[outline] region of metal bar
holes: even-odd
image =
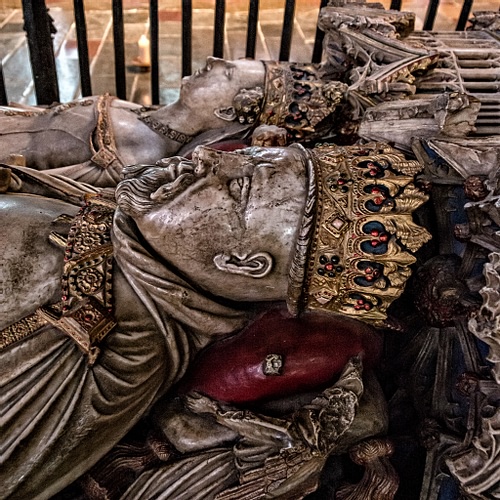
[[[456,31],[464,31],[471,12],[473,4],[473,0],[464,0],[460,15],[456,26]]]
[[[391,2],[390,9],[393,10],[401,11],[402,5],[402,0],[392,0]]]
[[[478,129],[475,131],[475,135],[486,135],[484,136],[493,135],[498,135],[499,131],[499,127],[498,126],[488,127],[481,126],[476,128]]]
[[[125,59],[124,36],[123,4],[122,0],[113,0],[112,4],[113,24],[114,56],[115,54],[115,77],[116,95],[121,99],[126,99],[126,76]]]
[[[159,28],[158,5],[158,0],[150,0],[150,10],[149,14],[150,24],[150,41],[151,63],[151,90],[152,104],[159,104]]]
[[[479,125],[486,124],[494,125],[498,123],[500,123],[500,113],[498,112],[492,112],[490,113],[480,113],[478,116],[477,120],[475,121],[475,125]]]
[[[290,56],[290,51],[294,24],[295,4],[295,0],[286,0],[284,12],[283,25],[280,49],[279,58],[280,61],[288,61]]]
[[[463,85],[466,90],[477,91],[489,92],[494,93],[500,92],[500,82],[496,83],[492,82],[463,82]]]
[[[0,62],[0,105],[4,106],[8,106],[8,101],[7,97],[5,84],[3,72],[3,66],[1,60]]]
[[[317,27],[316,29],[315,40],[313,49],[312,60],[313,63],[318,63],[322,61],[323,48],[324,32]],[[321,0],[321,2],[318,14],[318,20],[320,12],[323,7],[327,6],[329,0]]]
[[[28,44],[33,77],[36,96],[38,104],[51,104],[59,101],[59,93],[51,29],[51,20],[44,0],[36,1],[26,0],[22,0],[22,5],[24,17],[24,28],[27,34]]]
[[[214,35],[213,52],[213,56],[221,58],[223,57],[224,47],[225,18],[225,0],[216,0],[215,10],[214,25]]]
[[[259,10],[259,0],[250,0],[248,19],[247,30],[246,53],[246,58],[254,58],[255,56],[257,34],[257,30]]]
[[[89,96],[92,94],[89,57],[86,20],[85,15],[85,9],[83,0],[74,0],[74,12],[76,35],[77,41],[80,76],[80,81],[82,96]]]
[[[182,76],[186,76],[192,73],[192,0],[182,0]]]
[[[439,5],[439,0],[431,0],[429,3],[423,27],[423,30],[432,30],[433,28]]]

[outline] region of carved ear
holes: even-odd
[[[241,256],[234,254],[229,255],[224,253],[216,255],[213,260],[214,264],[220,270],[232,274],[238,274],[258,279],[267,276],[271,271],[273,267],[273,260],[271,255],[266,252],[259,252],[254,254]]]
[[[232,121],[236,120],[237,116],[235,108],[232,106],[228,106],[230,107],[223,108],[219,108],[214,110],[214,114],[219,118],[226,121]]]

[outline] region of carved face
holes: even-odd
[[[483,179],[479,176],[474,175],[470,176],[465,180],[464,185],[465,196],[470,199],[474,201],[479,201],[484,199],[488,194],[487,188],[484,184]]]
[[[304,153],[300,148],[250,148],[234,153],[216,151],[208,148],[198,147],[194,154],[192,162],[178,157],[162,160],[162,168],[139,169],[137,178],[124,181],[119,186],[117,196],[121,209],[133,216],[140,231],[156,252],[190,280],[213,294],[236,300],[276,300],[286,298],[288,266],[292,255],[306,197],[306,171]],[[128,192],[135,189],[135,185],[143,185],[147,176],[156,178],[148,188],[140,188],[142,200],[130,202]]]
[[[259,86],[263,86],[265,77],[265,71],[263,63],[259,61],[245,60],[226,61],[218,58],[208,57],[205,67],[198,70],[190,76],[182,79],[179,101],[175,105],[181,107],[186,111],[191,110],[204,129],[221,127],[228,123],[215,115],[214,111],[223,110],[232,106],[233,100],[237,93],[244,88],[250,89]]]

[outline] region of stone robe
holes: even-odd
[[[96,363],[91,367],[73,340],[54,327],[44,326],[31,336],[4,349],[0,354],[0,481],[3,499],[44,499],[49,498],[79,477],[115,445],[148,410],[152,404],[182,376],[192,357],[200,348],[243,327],[247,323],[248,314],[207,298],[169,269],[167,264],[156,260],[137,236],[134,222],[117,210],[112,236],[115,252],[114,284],[117,326],[104,340]],[[54,264],[49,281],[62,269],[62,263]],[[42,295],[33,305],[45,303]],[[49,295],[52,301],[57,294],[53,289]]]

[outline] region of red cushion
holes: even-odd
[[[339,316],[311,313],[299,319],[291,317],[283,310],[272,310],[253,323],[238,335],[214,345],[200,353],[180,386],[180,393],[193,390],[203,393],[217,400],[232,403],[242,403],[267,400],[324,388],[332,383],[352,356],[362,354],[364,367],[372,367],[380,356],[382,347],[381,336],[371,327],[355,320]],[[265,375],[263,369],[265,357],[270,354],[280,354],[283,362],[281,375]]]
[[[210,144],[210,148],[223,151],[235,151],[235,150],[247,148],[250,145],[237,139],[230,139],[226,140],[216,143]]]

